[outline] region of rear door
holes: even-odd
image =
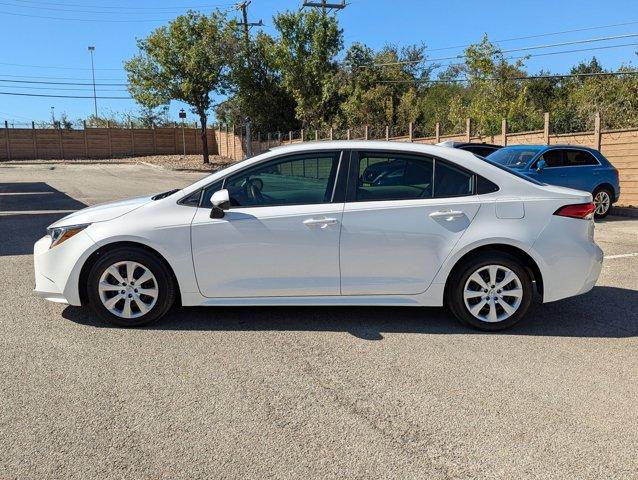
[[[474,190],[474,175],[452,164],[426,156],[397,152],[362,151],[353,153],[350,164],[347,199],[343,214],[340,246],[341,290],[343,295],[416,294],[426,290],[443,262],[475,217],[480,205]]]
[[[569,172],[569,187],[585,191],[592,192],[596,186],[600,181],[600,176],[602,169],[600,164],[596,158],[589,152],[585,150],[575,149],[565,149],[565,165]]]

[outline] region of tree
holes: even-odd
[[[212,105],[211,93],[223,93],[228,86],[228,77],[231,60],[237,49],[238,41],[233,22],[229,22],[223,13],[216,11],[208,16],[190,11],[178,17],[167,25],[154,30],[147,38],[138,40],[139,53],[124,64],[128,75],[129,91],[135,100],[148,109],[169,104],[171,100],[180,100],[190,105],[200,121],[204,163],[209,163],[207,135],[208,112]]]
[[[313,125],[317,127],[332,124],[338,112],[340,103],[338,77],[339,67],[336,58],[343,46],[343,32],[334,16],[324,12],[302,10],[285,12],[274,17],[274,23],[279,33],[277,56],[278,66],[282,73],[283,86],[290,92],[296,103],[296,116],[303,126]]]

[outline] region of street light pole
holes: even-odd
[[[94,103],[94,108],[95,120],[97,123],[98,115],[97,105],[96,88],[95,76],[94,63],[93,52],[95,51],[95,47],[93,46],[88,46],[88,50],[90,53],[91,58],[92,78],[93,83]]]

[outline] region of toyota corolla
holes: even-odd
[[[472,153],[441,147],[406,143],[349,141],[305,143],[276,149],[221,170],[181,190],[90,207],[74,213],[51,225],[34,247],[36,293],[49,300],[78,306],[90,305],[98,316],[118,326],[140,326],[159,320],[176,302],[184,306],[343,305],[406,306],[447,306],[462,321],[481,330],[497,330],[517,324],[539,302],[552,302],[589,291],[600,276],[603,254],[594,241],[593,205],[591,193],[561,187],[546,185],[496,163],[477,158]]]

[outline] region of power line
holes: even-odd
[[[152,22],[168,22],[173,20],[173,18],[155,19],[128,19],[124,20],[108,19],[98,19],[76,18],[58,17],[37,15],[0,11],[0,14],[23,17],[32,18],[67,21],[89,22],[108,23],[129,23]]]
[[[501,53],[510,53],[520,51],[527,51],[537,49],[551,48],[553,47],[597,42],[625,38],[638,37],[638,33],[630,33],[632,34],[627,34],[586,39],[548,44],[538,45],[505,50],[501,50]],[[444,60],[450,60],[466,58],[466,54],[460,54],[455,56],[435,58],[431,59],[417,60],[390,62],[386,62],[359,66],[364,68],[369,67],[374,67],[398,65],[405,65],[416,64],[424,62],[434,62]]]
[[[61,98],[86,99],[91,99],[95,98],[92,95],[88,96],[56,95],[50,94],[34,94],[28,93],[8,92],[0,91],[0,95],[22,96],[33,97]],[[132,97],[103,96],[98,97],[98,99],[113,100],[132,100]]]
[[[9,83],[18,83],[35,84],[58,85],[71,85],[92,86],[93,83],[65,82],[40,81],[24,80],[14,80],[0,79],[0,82]],[[128,86],[128,84],[122,83],[96,83],[97,86]]]
[[[560,35],[570,33],[574,33],[614,27],[634,25],[638,24],[638,21],[631,21],[622,23],[602,25],[589,27],[585,27],[576,29],[530,35],[515,37],[492,41],[495,43],[503,43],[512,41],[546,37]],[[467,48],[473,44],[464,44],[466,45],[462,45],[434,48],[430,48],[427,50],[431,52],[436,51],[441,51],[462,48]]]
[[[128,6],[124,7],[118,6],[101,5],[95,8],[114,9],[119,11],[124,10],[146,10],[155,11],[162,10],[175,11],[174,7],[132,7]],[[46,2],[30,0],[11,0],[15,2],[40,5],[56,5],[70,7],[78,7],[93,8],[92,6],[84,4],[63,3],[57,2]],[[205,4],[185,6],[182,9],[193,9],[204,8],[223,7],[232,5],[232,3],[224,3],[222,4]]]
[[[495,77],[480,79],[484,81],[501,81],[505,80],[510,81],[542,79],[568,78],[591,77],[618,76],[638,74],[638,70],[636,71],[604,72],[581,73],[573,74],[537,75],[505,78],[495,78]],[[418,79],[406,80],[380,80],[379,83],[388,83],[392,84],[401,83],[435,83],[448,84],[465,83],[470,82],[470,79],[464,78],[463,79],[441,80]]]
[[[34,65],[26,64],[18,64],[12,63],[0,62],[0,65],[13,66],[31,68],[55,69],[66,70],[75,70],[90,71],[90,68],[80,67],[51,66]],[[105,71],[122,71],[122,68],[97,68],[94,70]]]
[[[76,8],[66,8],[50,7],[50,5],[56,5],[73,6],[70,4],[58,4],[46,3],[37,6],[31,5],[23,5],[12,3],[0,2],[1,5],[18,8],[27,9],[45,10],[49,11],[60,12],[87,13],[97,14],[120,15],[124,14],[129,15],[144,15],[160,13],[164,14],[181,13],[188,10],[188,6],[181,9],[163,10],[158,12],[157,9],[148,9],[146,10],[137,8],[133,9],[142,11],[128,11],[130,10],[134,10],[127,7],[117,9],[117,11],[93,10],[79,10]],[[75,7],[86,8],[95,8],[88,5],[75,5]],[[108,7],[100,6],[99,8],[110,8]],[[209,8],[212,6],[207,6],[203,8]]]

